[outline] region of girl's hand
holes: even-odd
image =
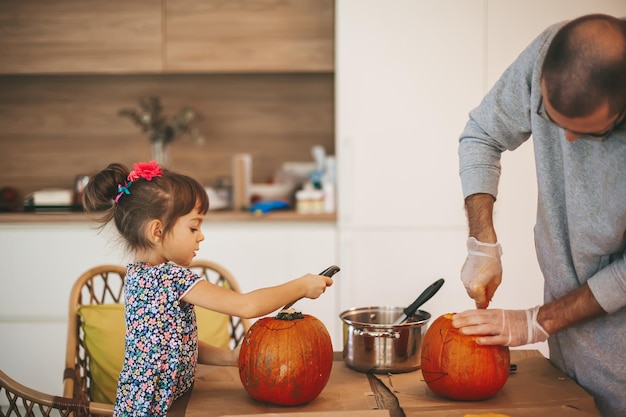
[[[325,292],[326,288],[333,284],[333,280],[329,277],[324,276],[320,275],[308,274],[300,278],[305,281],[305,297],[312,299],[315,299]]]

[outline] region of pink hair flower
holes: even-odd
[[[129,181],[134,181],[139,178],[143,178],[149,181],[153,178],[162,176],[163,172],[161,168],[156,161],[134,163],[133,170],[129,173],[128,178]]]

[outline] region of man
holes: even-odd
[[[548,340],[551,360],[592,394],[604,417],[626,416],[626,308],[626,122],[626,21],[604,15],[587,15],[566,23],[561,23],[546,29],[509,67],[476,109],[472,111],[459,144],[460,171],[469,225],[468,255],[461,272],[462,281],[478,309],[455,314],[453,324],[466,334],[477,335],[478,343],[518,346]],[[536,252],[544,280],[544,304],[527,310],[496,310],[487,308],[502,278],[501,250],[493,224],[492,216],[499,178],[501,153],[519,147],[532,134],[534,144],[538,189],[538,207],[535,231]]]

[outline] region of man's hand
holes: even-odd
[[[538,322],[537,317],[540,306],[526,310],[501,310],[497,309],[483,310],[470,310],[454,315],[452,323],[462,334],[480,336],[475,338],[477,344],[488,345],[518,346],[545,341],[550,336]]]
[[[461,271],[461,279],[470,297],[475,300],[476,306],[479,310],[487,308],[496,290],[500,284],[502,279],[502,267],[500,259],[503,252],[499,243],[484,243],[479,241],[473,237],[469,237],[467,243],[468,255]]]

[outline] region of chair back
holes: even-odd
[[[8,401],[10,405],[0,407],[0,416],[7,417],[39,416],[48,417],[64,417],[71,416],[75,417],[98,416],[112,416],[113,412],[113,406],[109,404],[98,403],[71,398],[59,397],[30,388],[19,383],[0,370],[0,397]]]
[[[72,288],[69,301],[69,312],[65,368],[64,375],[64,397],[78,399],[84,401],[96,401],[111,404],[114,400],[114,391],[123,359],[124,320],[123,309],[123,292],[126,273],[126,267],[119,265],[101,265],[88,270],[79,277]],[[199,337],[206,342],[233,349],[240,343],[250,326],[249,320],[233,316],[226,316],[223,321],[217,317],[220,314],[196,307],[198,322]],[[203,278],[214,284],[227,287],[234,291],[240,292],[240,288],[236,280],[228,270],[216,263],[204,260],[196,260],[188,267]],[[208,333],[204,332],[204,340],[199,336],[204,328],[203,322],[216,322],[220,325],[227,325],[227,329],[214,329]],[[211,337],[217,334],[226,343],[212,343]]]

